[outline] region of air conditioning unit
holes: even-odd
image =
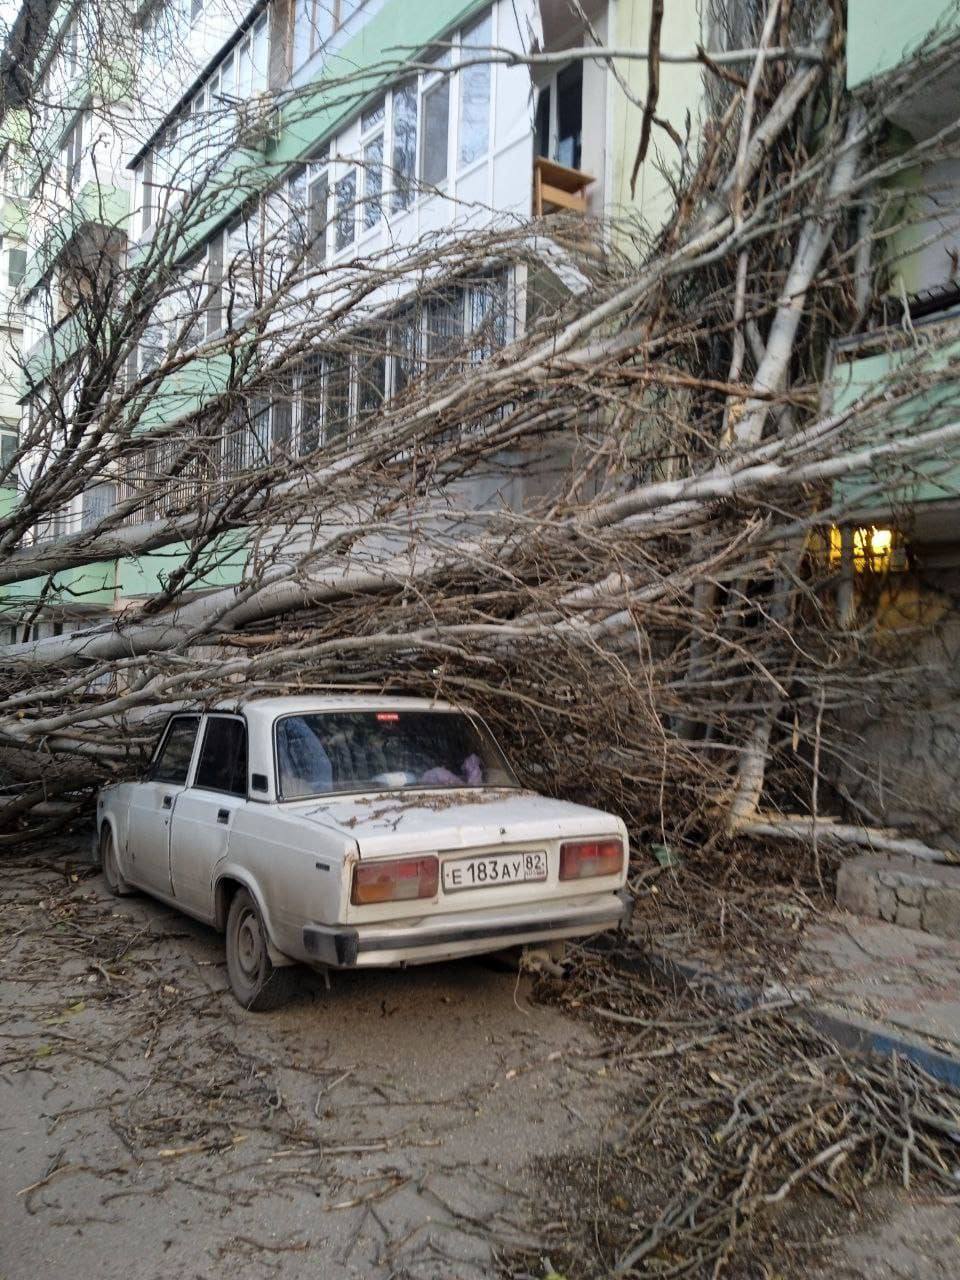
[[[244,149],[262,152],[266,152],[279,142],[281,127],[281,113],[279,108],[270,96],[263,95],[238,104],[238,131],[239,143]]]

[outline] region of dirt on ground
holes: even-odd
[[[380,972],[304,976],[294,1002],[274,1014],[247,1014],[227,993],[220,936],[145,897],[110,898],[99,875],[80,855],[5,865],[0,892],[0,1280],[112,1279],[339,1276],[473,1279],[482,1276],[608,1275],[697,1165],[684,1165],[682,1110],[667,1103],[687,1099],[692,1133],[724,1114],[725,1077],[751,1022],[704,1006],[700,997],[651,991],[599,953],[580,952],[569,981],[534,981],[478,961]],[[754,1219],[722,1253],[728,1276],[936,1277],[960,1274],[959,1212],[941,1193],[914,1181],[912,1190],[867,1203],[852,1191],[823,1195],[814,1184]],[[712,1071],[720,1080],[702,1115],[680,1082]],[[654,1249],[632,1274],[670,1274],[664,1250]],[[916,1232],[916,1245],[889,1239],[899,1220]],[[780,1031],[763,1032],[774,1053]],[[812,1238],[797,1225],[818,1222]]]

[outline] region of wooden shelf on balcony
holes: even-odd
[[[586,188],[594,181],[593,177],[579,170],[568,168],[541,156],[536,156],[534,160],[534,188],[533,211],[536,216],[559,210],[572,211],[587,214]]]

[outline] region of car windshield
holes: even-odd
[[[327,712],[288,716],[279,720],[275,728],[279,794],[285,799],[349,792],[437,788],[518,787],[518,783],[490,735],[481,725],[463,713],[436,711],[374,710]]]

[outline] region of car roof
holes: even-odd
[[[455,711],[460,709],[445,701],[404,696],[374,695],[323,695],[304,694],[298,695],[253,697],[219,701],[210,709],[214,711],[243,711],[248,719],[269,720],[288,714],[351,710],[364,711],[388,710]]]

